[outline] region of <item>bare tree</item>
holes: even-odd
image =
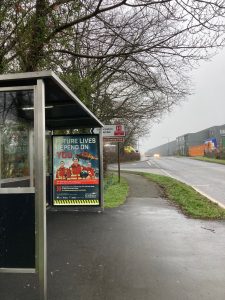
[[[71,42],[67,43],[65,49],[64,45],[56,43],[53,48],[55,61],[64,61],[66,56],[72,64],[62,67],[66,74],[73,64],[80,78],[89,78],[91,85],[95,89],[95,94],[89,106],[103,121],[115,118],[151,119],[159,117],[165,110],[169,110],[173,105],[181,100],[188,92],[188,84],[187,70],[197,61],[208,57],[208,49],[223,45],[222,33],[224,28],[223,20],[224,8],[221,3],[217,3],[197,1],[139,1],[133,2],[124,1],[122,7],[106,11],[91,18],[86,17],[85,21],[76,23],[76,27],[70,28],[70,34],[76,38],[75,43]],[[87,14],[96,12],[94,3],[91,7],[86,5]],[[78,13],[80,20],[83,13],[84,6]],[[101,1],[102,7],[107,3],[109,8],[110,2]]]
[[[139,128],[135,122],[146,123],[159,118],[162,113],[170,109],[177,103],[182,100],[189,91],[188,80],[188,72],[199,60],[208,58],[212,50],[224,45],[224,32],[225,0],[210,1],[206,0],[81,0],[16,0],[16,1],[0,1],[0,24],[1,28],[0,39],[0,72],[13,71],[32,71],[46,69],[53,69],[65,78],[72,88],[82,99],[89,108],[105,123],[116,118],[123,119]]]

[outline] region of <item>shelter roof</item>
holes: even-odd
[[[103,125],[97,118],[78,98],[59,78],[54,72],[50,71],[42,71],[38,72],[16,73],[9,74],[0,75],[0,87],[11,87],[32,86],[37,84],[37,80],[40,79],[44,80],[45,88],[46,126],[50,129],[61,129],[90,128],[103,127]]]

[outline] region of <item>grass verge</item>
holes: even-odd
[[[125,202],[128,193],[128,189],[129,189],[127,181],[122,177],[120,179],[120,183],[118,183],[118,178],[115,174],[111,173],[104,180],[105,189],[104,190],[104,207],[107,208],[113,208],[117,207]]]
[[[165,176],[158,175],[146,173],[138,173],[141,175],[152,181],[157,183],[165,192],[166,197],[170,200],[177,204],[180,208],[185,214],[194,218],[209,219],[225,219],[225,209],[221,208],[217,204],[212,202],[205,197],[200,194],[191,187],[181,182],[169,177]]]
[[[221,164],[225,165],[225,160],[212,158],[205,157],[201,156],[196,156],[198,157],[193,157],[192,159],[203,161],[214,163]]]

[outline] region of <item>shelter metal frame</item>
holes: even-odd
[[[30,193],[35,193],[35,226],[36,238],[35,236],[36,250],[35,269],[0,268],[0,272],[23,273],[38,273],[40,288],[40,299],[47,300],[47,275],[46,220],[46,158],[45,135],[46,127],[51,130],[54,129],[65,129],[61,122],[63,119],[63,125],[67,119],[69,128],[86,128],[103,127],[103,125],[70,90],[52,71],[43,71],[41,72],[36,72],[12,74],[0,75],[0,92],[11,91],[33,90],[34,96],[34,127],[34,138],[35,160],[33,161],[32,150],[33,152],[31,132],[29,135],[29,147],[30,179],[30,187],[24,187],[14,188],[16,187],[4,188],[0,187],[0,194],[7,193],[13,194]],[[61,105],[60,112],[65,115],[59,115],[59,110],[53,113],[48,116],[45,109],[47,105],[51,105],[56,103],[56,107]],[[102,181],[103,164],[101,160],[100,166],[101,170],[100,174],[101,180],[101,205],[103,205],[103,179]],[[102,158],[103,151],[102,138],[102,129],[100,129],[100,157]],[[73,115],[67,118],[67,114],[74,105]],[[34,184],[33,169],[35,178],[35,188]],[[47,91],[47,84],[50,91]],[[60,93],[59,97],[56,93]],[[61,97],[66,99],[59,99]],[[81,116],[79,119],[79,113]]]

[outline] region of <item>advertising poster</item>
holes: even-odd
[[[53,136],[53,174],[54,178],[53,183],[53,206],[96,206],[100,205],[100,191],[99,172],[100,168],[99,149],[99,135],[83,135]]]

